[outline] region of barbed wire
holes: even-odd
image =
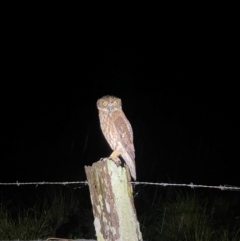
[[[192,183],[188,184],[184,184],[168,183],[161,183],[143,182],[131,182],[133,186],[134,185],[151,185],[167,187],[168,186],[186,187],[195,188],[207,188],[224,190],[233,191],[240,191],[240,187],[231,186],[227,185],[223,185],[215,186],[209,185],[211,186],[205,185],[197,185]],[[44,182],[46,181],[38,182],[20,182],[16,181],[15,183],[0,183],[0,186],[8,186],[13,185],[17,186],[26,185],[33,185],[37,186],[42,185],[66,185],[81,184],[88,185],[88,182],[86,181],[62,182]]]
[[[158,183],[142,182],[132,182],[133,184],[138,185],[138,184],[145,185],[152,185],[165,186],[163,187],[170,186],[180,186],[194,188],[209,188],[214,189],[227,190],[240,191],[240,187],[238,187],[227,185],[211,186],[213,185],[197,185],[192,183],[188,184],[180,184],[172,183],[174,184],[168,183]]]
[[[14,183],[0,183],[0,187],[2,185],[8,186],[6,185],[13,185],[17,186],[24,185],[37,185],[35,186],[42,185],[66,185],[79,184],[83,184],[87,185],[89,183],[86,181],[81,181],[67,182],[69,181],[65,182],[44,182],[46,181],[38,182],[22,182],[22,183],[17,181]]]

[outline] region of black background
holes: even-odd
[[[217,185],[240,185],[239,152],[239,75],[237,71],[239,67],[236,61],[236,41],[234,32],[223,24],[202,26],[198,24],[186,26],[176,25],[168,30],[159,26],[157,37],[149,34],[128,42],[113,37],[105,43],[98,34],[89,36],[81,30],[81,24],[65,25],[58,22],[45,24],[38,22],[24,21],[12,23],[11,27],[4,36],[4,42],[2,46],[1,107],[1,169],[0,182],[69,181],[86,181],[84,166],[89,165],[103,157],[109,156],[111,151],[100,130],[96,101],[104,95],[114,95],[122,99],[123,109],[133,128],[136,154],[137,181],[187,183]]]

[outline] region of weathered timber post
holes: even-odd
[[[85,170],[87,177],[90,193],[94,218],[94,223],[97,239],[99,241],[142,241],[142,236],[136,214],[132,193],[132,187],[129,174],[126,169],[120,166],[119,167],[111,160],[105,159],[105,160],[96,162],[91,166],[85,166]]]

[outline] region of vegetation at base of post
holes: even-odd
[[[195,190],[187,190],[162,187],[144,186],[134,186],[134,200],[141,231],[143,235],[143,240],[166,240],[170,241],[181,240],[230,241],[240,240],[240,200],[239,193],[235,192],[228,192]],[[44,239],[51,236],[56,236],[64,238],[77,238],[96,239],[93,223],[93,217],[88,187],[86,186],[81,188],[75,189],[71,187],[61,186],[63,187],[20,187],[12,188],[12,193],[1,191],[0,196],[0,239]]]

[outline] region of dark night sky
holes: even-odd
[[[59,31],[47,32],[43,30],[21,30],[16,26],[14,34],[6,40],[2,80],[1,143],[1,169],[0,182],[63,181],[86,180],[84,165],[89,165],[110,154],[110,150],[100,130],[96,105],[97,99],[104,95],[116,95],[122,99],[124,112],[133,126],[136,155],[137,176],[139,181],[167,182],[221,185],[240,185],[239,156],[240,133],[239,124],[239,77],[236,73],[237,65],[234,61],[234,48],[231,44],[231,35],[227,43],[220,39],[220,32],[197,31],[187,35],[180,31],[167,36],[163,34],[160,42],[149,39],[127,47],[113,41],[110,46],[99,45],[86,39],[82,40],[76,33],[70,33],[67,37]]]

